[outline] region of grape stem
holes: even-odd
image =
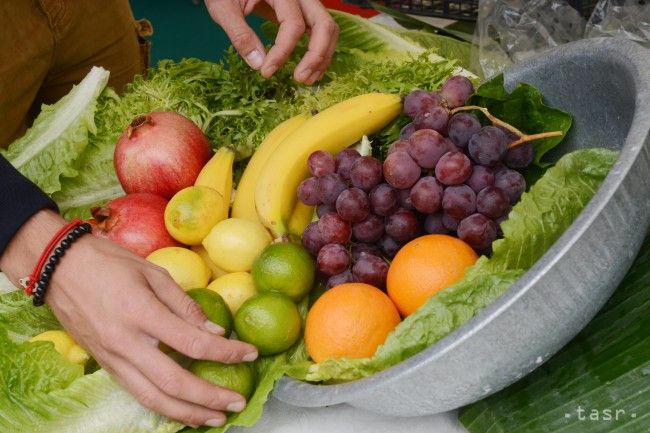
[[[497,118],[490,113],[487,108],[478,106],[470,105],[472,106],[466,106],[458,107],[450,111],[452,115],[458,112],[463,111],[476,110],[480,111],[491,121],[493,125],[500,126],[506,129],[519,137],[518,139],[508,144],[507,148],[511,149],[521,144],[531,141],[544,138],[555,137],[563,135],[563,131],[554,131],[535,134],[526,134],[515,127]]]

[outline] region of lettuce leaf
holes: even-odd
[[[618,153],[605,149],[583,149],[566,155],[558,161],[557,165],[549,169],[529,191],[523,194],[520,202],[513,207],[508,220],[502,224],[503,238],[494,243],[492,257],[481,257],[477,263],[469,269],[462,280],[441,292],[400,323],[389,336],[384,344],[378,348],[373,357],[360,359],[331,359],[320,363],[304,362],[294,365],[288,374],[299,379],[318,382],[352,380],[368,376],[387,368],[419,352],[445,337],[507,291],[510,286],[533,265],[562,234],[593,196],[616,160]]]
[[[74,177],[78,175],[77,159],[89,143],[89,134],[96,131],[94,120],[97,98],[108,82],[109,72],[99,67],[93,67],[86,77],[63,98],[53,105],[43,105],[41,112],[25,135],[11,144],[4,155],[19,171],[47,193],[51,193],[61,190],[61,177]]]

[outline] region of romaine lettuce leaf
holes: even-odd
[[[79,167],[77,160],[88,144],[90,134],[96,131],[94,119],[97,98],[108,82],[109,72],[100,67],[93,67],[86,77],[63,98],[53,105],[43,105],[41,112],[25,135],[11,144],[4,155],[19,171],[47,193],[52,193],[61,190],[61,177],[77,177]]]

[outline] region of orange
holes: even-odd
[[[474,250],[464,241],[448,235],[431,234],[417,238],[403,246],[394,258],[390,266],[387,277],[387,292],[390,297],[404,317],[413,313],[433,295],[455,283],[463,277],[467,268],[475,263],[478,257]]]
[[[373,356],[378,346],[384,343],[388,335],[400,321],[400,316],[395,306],[387,295],[377,288],[367,284],[359,283],[350,283],[337,286],[327,291],[314,303],[307,316],[304,335],[307,350],[312,359],[317,363],[332,358],[361,358]]]

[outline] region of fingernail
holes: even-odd
[[[258,353],[256,352],[252,352],[247,354],[241,359],[245,362],[249,362],[253,361],[258,358]]]
[[[303,82],[307,81],[308,79],[312,74],[313,73],[311,69],[310,70],[309,68],[304,70],[298,74],[298,81]]]
[[[206,426],[214,427],[218,427],[222,426],[225,422],[225,420],[221,419],[209,419],[211,420],[207,420],[205,423]]]
[[[263,54],[261,53],[259,49],[255,49],[248,54],[245,59],[249,66],[254,69],[256,70],[260,68],[262,66],[264,58]]]
[[[204,323],[204,327],[210,332],[219,335],[224,335],[225,333],[225,329],[211,321],[207,320]]]
[[[236,401],[228,404],[226,408],[228,412],[240,412],[244,409],[246,405],[246,401]]]

